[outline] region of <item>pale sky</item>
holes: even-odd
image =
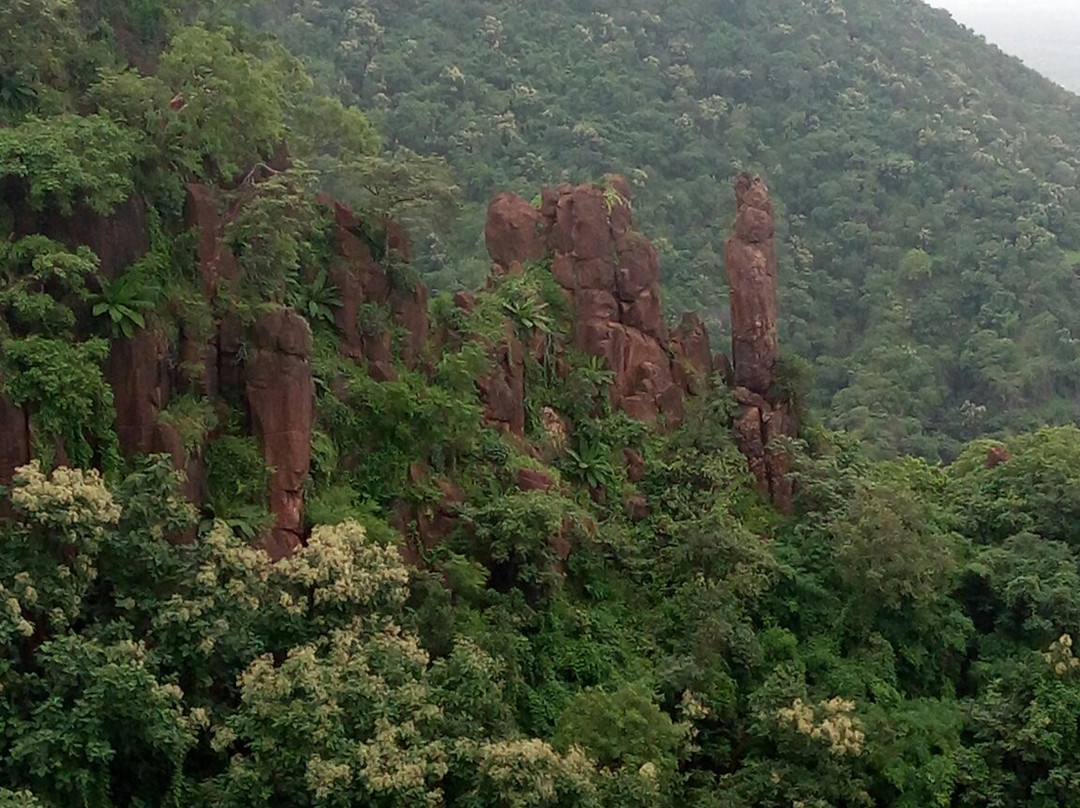
[[[1020,57],[1026,64],[1080,94],[1080,0],[928,0],[932,6],[947,8],[955,19],[979,33],[1008,53]]]

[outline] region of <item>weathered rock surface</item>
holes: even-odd
[[[709,385],[712,375],[715,370],[708,334],[704,324],[696,313],[686,313],[678,327],[671,334],[670,347],[673,358],[672,370],[676,384],[692,394],[702,394]]]
[[[303,501],[302,484],[310,466],[315,391],[309,360],[312,343],[310,330],[305,320],[291,310],[283,309],[264,314],[255,325],[253,337],[254,349],[246,367],[246,388],[253,432],[262,447],[265,461],[272,470],[269,495],[270,508],[275,520],[272,532],[261,544],[273,558],[281,558],[291,553],[301,542]]]
[[[493,198],[489,206],[485,235],[489,253],[495,263],[507,268],[514,264],[544,257],[547,251],[542,231],[544,220],[539,211],[522,198],[512,193],[502,193]]]
[[[526,414],[525,409],[525,391],[524,346],[507,324],[505,337],[490,349],[492,372],[476,380],[484,405],[487,419],[511,434],[519,436],[524,434]]]
[[[204,297],[211,300],[221,279],[235,279],[238,273],[236,258],[224,240],[225,219],[219,210],[219,202],[217,192],[209,186],[198,183],[188,183],[186,190],[184,218],[186,227],[196,229],[198,233],[196,249],[196,266]]]
[[[555,486],[555,481],[550,474],[540,469],[523,468],[518,470],[515,480],[517,487],[523,491],[547,491],[551,489]]]
[[[159,429],[158,416],[168,401],[168,348],[163,335],[151,328],[136,330],[131,338],[114,340],[111,346],[106,371],[106,377],[113,391],[116,413],[115,427],[120,446],[125,455],[148,454],[161,448],[156,438]]]
[[[763,394],[767,392],[772,383],[777,355],[777,262],[773,237],[775,230],[771,203],[763,180],[742,173],[735,182],[735,191],[738,204],[734,235],[726,242],[725,259],[730,289],[732,348],[735,384]]]
[[[146,202],[141,196],[133,196],[117,206],[111,215],[101,215],[79,204],[69,216],[59,216],[52,212],[35,212],[23,203],[12,200],[12,206],[18,212],[15,233],[17,238],[35,233],[39,233],[71,247],[88,246],[100,259],[100,275],[105,278],[111,278],[147,253],[151,249]]]
[[[421,361],[429,334],[427,288],[419,282],[407,288],[396,288],[374,258],[369,244],[363,236],[361,219],[347,206],[325,200],[333,209],[335,220],[335,253],[329,275],[329,282],[337,288],[341,303],[334,311],[335,324],[343,338],[340,349],[343,355],[366,366],[375,378],[388,381],[396,378],[392,336],[386,326],[392,322],[402,328],[405,334],[399,358],[409,367],[414,367]],[[383,224],[385,231],[386,249],[397,253],[400,260],[408,262],[411,250],[405,230],[392,221]],[[372,305],[387,316],[387,323],[362,322],[361,311],[372,311]]]
[[[540,211],[515,194],[499,194],[490,204],[486,234],[495,274],[508,274],[514,266],[530,259],[550,257],[553,278],[565,290],[574,310],[573,346],[588,354],[603,358],[616,377],[610,393],[614,404],[635,418],[654,424],[662,417],[670,425],[683,418],[683,397],[689,390],[690,373],[674,368],[660,300],[659,267],[656,249],[648,239],[634,231],[628,184],[619,177],[608,177],[608,190],[589,185],[543,188]],[[492,411],[491,394],[496,395],[501,420],[507,418],[500,405],[507,403],[505,385],[481,386]],[[706,384],[712,360],[704,361]],[[694,355],[690,362],[700,362],[696,343]]]
[[[777,262],[774,242],[775,224],[767,188],[761,179],[742,174],[735,181],[737,212],[734,234],[726,242],[725,261],[729,280],[732,329],[732,362],[731,375],[740,409],[733,425],[737,444],[746,457],[759,489],[770,497],[780,511],[790,512],[794,490],[788,477],[789,461],[782,439],[798,435],[798,425],[786,401],[777,400],[772,396],[778,348],[777,333]],[[684,352],[690,344],[694,355],[700,358],[709,349],[692,338],[682,343]]]

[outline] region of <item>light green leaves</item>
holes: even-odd
[[[16,126],[0,130],[0,177],[20,180],[25,185],[28,203],[37,210],[52,208],[69,215],[75,205],[84,204],[96,213],[108,215],[134,191],[133,169],[140,150],[140,134],[100,115],[83,116],[65,113],[51,118],[30,118]]]

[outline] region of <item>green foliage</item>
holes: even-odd
[[[91,312],[93,316],[102,318],[107,322],[110,334],[114,338],[122,337],[131,338],[136,329],[146,328],[146,321],[143,312],[154,307],[157,290],[147,286],[144,280],[136,273],[130,272],[111,280],[100,280],[101,291],[90,296]]]
[[[361,496],[386,505],[403,495],[411,497],[406,481],[409,464],[426,461],[439,471],[452,470],[477,447],[482,430],[482,409],[476,395],[473,373],[484,360],[481,352],[471,349],[445,355],[436,367],[436,383],[431,383],[417,372],[399,368],[396,381],[379,382],[353,363],[341,360],[332,344],[322,349],[327,353],[312,363],[323,392],[317,402],[319,418],[332,442],[339,447],[347,447],[350,459],[345,469],[346,479]],[[330,379],[334,379],[340,394],[329,393]]]
[[[186,395],[173,398],[159,416],[159,420],[175,429],[185,451],[190,457],[200,453],[209,432],[217,425],[218,419],[211,401],[190,395]]]
[[[528,491],[508,494],[482,507],[467,510],[465,514],[470,526],[471,555],[489,566],[496,586],[518,586],[532,594],[549,594],[558,583],[556,568],[557,544],[572,545],[583,536],[582,515],[568,499],[553,492],[541,491]]]
[[[253,183],[241,196],[241,206],[227,226],[225,236],[243,272],[240,291],[245,292],[252,301],[284,298],[289,276],[301,270],[325,224],[322,211],[315,205],[309,190],[310,174],[303,169],[295,168],[283,173],[273,173],[266,179]],[[318,295],[326,296],[321,290]]]
[[[55,111],[63,88],[92,77],[96,65],[111,56],[101,43],[86,35],[78,5],[72,0],[12,0],[0,8],[0,30],[7,32],[0,46],[0,122],[16,121],[32,111]]]
[[[168,132],[180,149],[175,156],[185,169],[196,175],[232,178],[253,164],[269,158],[286,134],[286,116],[293,97],[306,87],[307,79],[297,62],[281,49],[271,45],[251,53],[239,45],[235,33],[231,29],[211,30],[203,26],[193,26],[177,31],[162,55],[157,76],[175,95],[179,109],[167,119]]]
[[[345,163],[375,154],[380,144],[379,135],[359,108],[344,106],[338,99],[323,95],[308,95],[298,102],[298,107],[293,115],[293,120],[290,143],[304,154],[328,158]]]
[[[0,366],[3,370],[3,389],[14,404],[27,406],[31,411],[40,448],[51,455],[51,442],[56,440],[74,464],[86,468],[96,463],[111,471],[118,464],[117,441],[113,426],[115,416],[112,390],[102,375],[101,366],[108,355],[108,344],[100,338],[77,343],[33,335],[22,339],[6,339],[0,348]]]
[[[133,170],[135,161],[140,154],[140,138],[138,133],[99,115],[82,116],[66,113],[49,118],[32,117],[14,127],[0,128],[0,178],[13,179],[24,183],[28,203],[37,210],[53,209],[62,214],[71,214],[74,205],[83,204],[96,213],[108,214],[132,194],[134,187]]]
[[[249,539],[255,538],[267,524],[266,492],[271,472],[267,467],[260,448],[254,438],[224,435],[208,443],[204,454],[205,474],[209,509],[213,516]]]
[[[72,250],[44,236],[36,235],[5,243],[0,242],[0,307],[3,311],[6,329],[20,333],[39,333],[46,336],[56,336],[71,329],[75,322],[75,315],[69,305],[76,304],[88,296],[87,280],[97,272],[99,264],[97,256],[85,246]]]
[[[1049,540],[1062,541],[1074,547],[1080,545],[1077,517],[1080,507],[1076,492],[1077,463],[1080,459],[1080,429],[1074,427],[1044,429],[1035,433],[1019,437],[1007,444],[1007,451],[1014,456],[1006,462],[987,469],[985,461],[988,447],[986,443],[975,443],[956,463],[957,486],[967,506],[961,512],[968,533],[981,542],[998,542],[1013,535],[1030,532]]]
[[[334,325],[334,309],[342,305],[336,287],[329,283],[326,269],[322,268],[317,271],[313,280],[306,284],[296,272],[288,278],[286,290],[286,303],[309,320],[313,325],[322,322]]]
[[[670,775],[674,770],[681,750],[687,739],[687,727],[673,722],[668,714],[660,710],[648,689],[639,685],[625,684],[613,693],[592,690],[582,691],[569,701],[560,717],[556,735],[562,748],[567,749],[579,744],[599,765],[612,769],[626,766],[636,771],[647,764],[658,774]]]
[[[579,452],[573,449],[566,449],[566,458],[562,465],[562,472],[571,479],[579,481],[591,488],[598,489],[605,488],[613,482],[615,475],[614,467],[610,459],[611,451],[610,447],[594,444],[586,444],[581,447]]]

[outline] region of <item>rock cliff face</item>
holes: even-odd
[[[105,373],[113,390],[116,409],[116,430],[121,450],[127,455],[144,454],[162,450],[159,434],[159,414],[168,401],[169,383],[167,372],[167,346],[164,337],[152,327],[138,330],[130,339],[113,340]]]
[[[361,316],[362,306],[375,306],[392,313],[394,322],[401,327],[406,336],[402,348],[402,358],[407,366],[414,367],[422,357],[428,337],[428,293],[424,284],[416,283],[406,288],[397,288],[373,257],[371,247],[362,235],[363,224],[358,216],[345,205],[324,200],[333,207],[335,224],[335,252],[329,276],[330,282],[338,289],[342,305],[335,309],[335,323],[343,338],[340,349],[342,355],[365,365],[375,378],[386,381],[395,378],[393,347],[390,331],[376,323],[363,323]],[[410,250],[407,237],[402,229],[389,225],[386,235],[386,249],[397,254],[398,260],[408,262]]]
[[[760,487],[783,510],[792,504],[786,457],[774,440],[797,432],[787,405],[773,396],[776,367],[776,271],[771,204],[764,184],[743,175],[736,183],[739,215],[725,254],[731,288],[733,365],[714,355],[702,320],[690,313],[670,333],[661,310],[657,249],[634,228],[629,188],[620,177],[608,177],[605,187],[569,184],[543,189],[539,209],[513,193],[498,194],[490,204],[485,234],[495,277],[520,273],[528,261],[545,260],[573,311],[571,342],[576,349],[602,359],[613,373],[611,402],[636,420],[671,427],[683,419],[685,397],[704,393],[718,370],[730,379],[741,408],[733,427]],[[198,504],[206,496],[203,461],[208,435],[196,446],[160,417],[174,395],[189,392],[239,413],[258,442],[271,475],[266,498],[274,523],[260,543],[276,559],[292,553],[304,540],[303,484],[310,469],[316,391],[311,368],[312,335],[306,320],[288,308],[268,308],[246,325],[238,311],[212,303],[210,328],[181,323],[171,338],[153,325],[113,342],[105,374],[114,392],[118,441],[126,456],[165,451],[188,476],[187,497]],[[476,335],[429,334],[427,289],[394,269],[409,261],[407,234],[393,223],[379,223],[380,241],[348,207],[323,198],[334,228],[328,278],[341,300],[333,313],[341,356],[365,367],[376,381],[393,381],[400,366],[424,370],[443,339],[475,339]],[[526,426],[525,356],[562,365],[559,353],[548,355],[541,341],[523,343],[507,320],[504,336],[489,344],[490,372],[476,381],[490,423],[523,440]],[[209,186],[190,184],[183,223],[196,234],[194,260],[200,289],[207,302],[216,301],[224,282],[241,282],[239,266],[224,238],[227,225],[234,213]],[[88,244],[102,255],[104,274],[117,273],[150,248],[145,203],[134,199],[111,217],[93,216],[50,224],[50,232],[71,244]],[[442,499],[433,509],[399,508],[394,520],[429,547],[451,530],[465,494],[449,480],[437,480]],[[0,485],[10,482],[13,469],[31,459],[29,414],[0,395]],[[631,480],[644,475],[644,460],[631,448],[624,452]],[[517,482],[523,490],[546,490],[552,480],[524,473]],[[476,294],[456,294],[454,304],[469,312],[477,305]],[[626,503],[636,519],[648,514],[648,502]],[[425,470],[417,463],[409,474],[422,481]],[[558,413],[548,415],[566,433]]]
[[[263,540],[263,546],[273,558],[289,556],[301,543],[303,536],[303,483],[310,466],[315,394],[309,358],[312,345],[311,332],[305,320],[290,309],[279,309],[263,315],[256,324],[254,331],[254,351],[246,367],[246,392],[253,432],[261,445],[266,463],[272,470],[268,503],[275,520],[272,534]]]
[[[748,460],[759,487],[783,513],[792,508],[792,486],[788,476],[788,458],[776,439],[797,436],[797,424],[786,401],[775,400],[774,389],[778,347],[777,332],[777,262],[774,242],[775,224],[768,191],[762,179],[743,174],[735,180],[737,211],[734,233],[726,242],[725,261],[729,280],[732,329],[732,374],[736,397],[741,409],[734,424],[737,443]]]
[[[652,424],[662,419],[671,426],[682,420],[684,395],[706,384],[713,371],[707,336],[697,320],[687,320],[676,335],[668,335],[660,303],[659,270],[656,249],[649,240],[634,230],[629,187],[620,177],[610,177],[606,189],[588,185],[543,188],[539,211],[516,194],[499,194],[490,206],[485,236],[496,274],[515,273],[528,260],[550,259],[553,277],[566,293],[574,312],[573,345],[587,354],[603,358],[615,377],[611,392],[612,402],[632,417]]]

